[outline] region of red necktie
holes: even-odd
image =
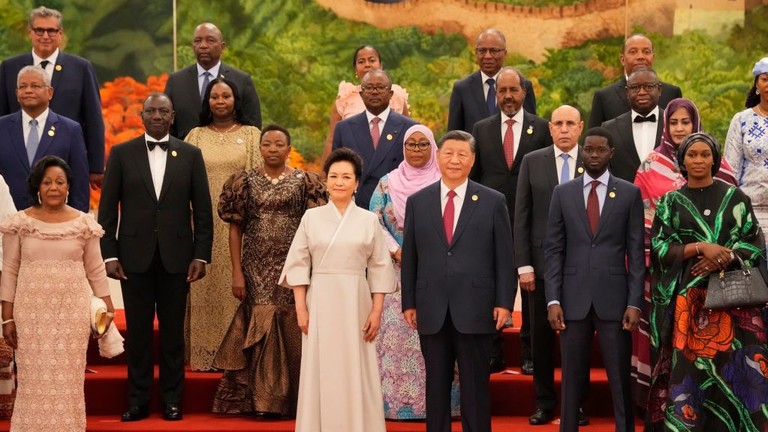
[[[506,162],[508,169],[511,169],[514,159],[514,138],[513,125],[516,121],[512,119],[509,119],[505,121],[508,126],[504,135],[503,142],[503,146],[504,154]]]
[[[591,182],[591,189],[588,195],[586,211],[592,234],[594,235],[597,231],[600,214],[599,205],[599,200],[597,194],[596,189],[600,182],[596,180]]]
[[[454,227],[454,212],[455,214],[454,200],[453,200],[456,195],[455,190],[450,190],[447,195],[448,195],[448,199],[446,203],[443,215],[443,219],[445,232],[447,241],[449,245],[451,244]]]
[[[381,119],[377,117],[375,117],[371,120],[373,124],[373,125],[371,129],[371,135],[373,144],[373,148],[376,149],[380,138],[379,121],[380,123]]]

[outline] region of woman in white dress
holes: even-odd
[[[353,151],[343,148],[332,152],[324,165],[330,202],[324,206],[307,210],[294,237],[279,282],[282,287],[293,288],[298,324],[303,334],[300,378],[296,425],[296,432],[385,432],[382,392],[374,342],[380,326],[385,293],[395,292],[397,286],[394,268],[376,215],[355,205],[353,199],[362,171],[362,159]]]

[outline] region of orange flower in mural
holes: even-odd
[[[726,313],[718,311],[709,311],[703,307],[706,294],[706,290],[697,288],[690,288],[685,296],[678,295],[676,299],[674,337],[673,346],[677,349],[682,350],[688,360],[693,361],[698,357],[707,358],[713,358],[717,352],[722,352],[729,349],[734,336],[731,317]]]

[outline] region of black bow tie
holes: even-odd
[[[159,146],[163,151],[167,151],[168,147],[168,141],[157,141],[159,142],[153,141],[147,141],[147,144],[149,151],[153,151],[156,146]]]
[[[641,115],[636,116],[633,121],[636,123],[649,122],[656,122],[656,117],[655,113],[645,117]]]

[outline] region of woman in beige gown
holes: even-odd
[[[99,241],[104,232],[91,216],[65,205],[71,181],[71,172],[65,161],[49,155],[37,162],[30,175],[30,184],[40,192],[31,197],[32,207],[11,215],[0,224],[0,230],[3,234],[3,270],[0,282],[0,299],[2,306],[3,337],[15,349],[18,369],[18,391],[10,429],[14,432],[83,432],[86,428],[84,389],[84,374],[90,329],[89,308],[91,294],[103,298],[113,318],[114,309],[110,297]]]
[[[343,148],[332,152],[324,166],[331,203],[307,211],[302,219],[290,248],[279,282],[282,286],[293,289],[298,323],[303,334],[300,379],[296,426],[296,432],[385,432],[382,392],[374,342],[380,326],[385,293],[395,292],[397,285],[395,271],[376,215],[355,205],[352,198],[362,171],[362,159],[351,150]]]
[[[211,191],[220,191],[232,174],[242,170],[259,169],[264,163],[258,149],[260,132],[255,126],[243,124],[239,120],[241,103],[236,85],[225,78],[215,78],[207,87],[200,119],[201,126],[191,130],[184,140],[202,149]],[[232,275],[229,260],[229,225],[218,218],[214,218],[212,260],[207,270],[207,276],[191,285],[187,313],[189,359],[190,369],[202,371],[212,370],[213,359],[239,304],[238,300],[231,295],[230,286]],[[212,193],[212,207],[216,208],[219,198]]]

